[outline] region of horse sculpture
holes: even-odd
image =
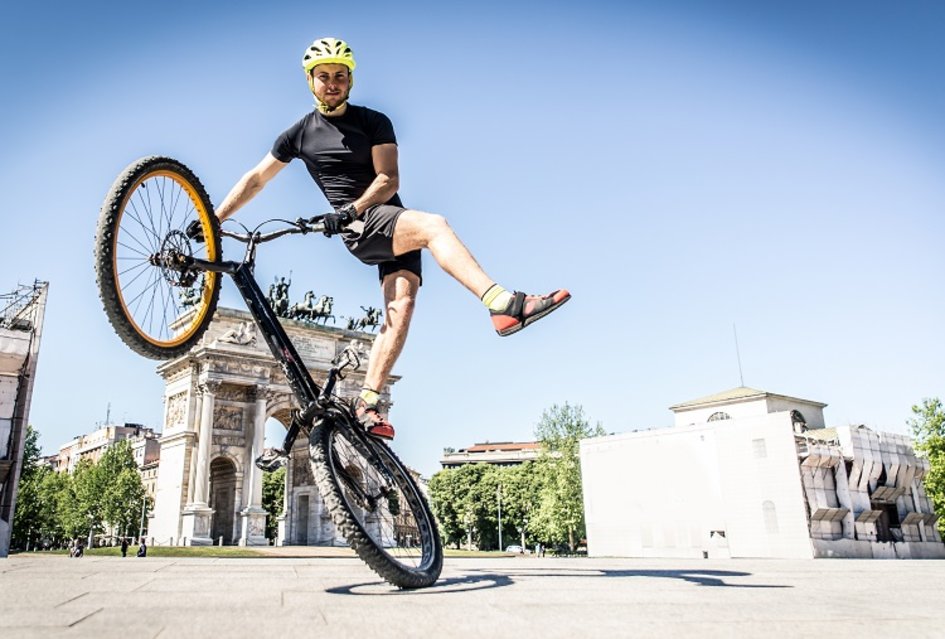
[[[381,322],[382,313],[380,309],[373,307],[360,307],[366,314],[360,318],[348,318],[346,329],[351,330],[363,330],[366,328],[370,328],[372,332],[378,327]]]
[[[335,324],[335,317],[331,314],[333,305],[333,297],[326,295],[320,296],[316,302],[313,291],[308,291],[304,296],[303,301],[294,305],[288,309],[287,316],[293,319],[315,323],[320,322],[324,324],[330,319]]]

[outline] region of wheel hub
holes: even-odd
[[[177,230],[172,230],[167,235],[162,243],[160,253],[152,256],[150,262],[160,267],[165,280],[173,286],[188,288],[194,285],[198,274],[191,266],[193,257],[189,239],[184,232]]]

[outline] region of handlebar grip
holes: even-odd
[[[305,221],[310,228],[309,230],[313,232],[320,232],[324,231],[325,226],[321,223],[326,214],[321,214],[312,217]]]

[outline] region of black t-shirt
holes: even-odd
[[[278,160],[287,163],[296,158],[302,158],[310,174],[333,207],[337,208],[360,197],[376,177],[371,150],[374,145],[397,143],[390,118],[384,114],[365,107],[350,104],[342,116],[327,117],[314,110],[306,115],[277,138],[270,153]],[[403,207],[398,195],[394,194],[387,203]]]

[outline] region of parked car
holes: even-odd
[[[523,546],[519,545],[508,545],[505,550],[506,553],[513,553],[524,554]]]

